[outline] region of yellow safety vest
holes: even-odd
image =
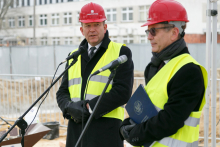
[[[75,102],[80,101],[81,93],[82,80],[81,73],[81,54],[78,58],[78,62],[75,63],[68,71],[68,86],[71,100]],[[88,81],[87,85],[87,93],[84,93],[84,98],[82,99],[86,98],[88,100],[90,100],[100,95],[101,95],[102,92],[106,84],[111,73],[109,70],[105,70],[107,71],[102,72],[97,75],[92,76],[90,80]],[[104,54],[102,56],[96,65],[91,73],[91,74],[108,64],[119,57],[121,46],[124,44],[116,43],[111,41],[108,46],[108,48]],[[124,106],[121,106],[102,116],[103,117],[115,118],[123,120],[124,118]],[[112,82],[111,81],[106,91],[107,94],[111,89],[112,87]],[[67,63],[71,64],[72,60],[72,59]],[[71,54],[77,50],[77,49],[73,51],[72,50]]]
[[[159,111],[164,109],[164,105],[166,104],[168,100],[167,87],[168,83],[170,80],[181,67],[188,63],[193,63],[200,66],[203,76],[205,88],[206,90],[208,80],[207,75],[206,69],[203,67],[195,60],[188,54],[183,54],[181,55],[176,57],[171,60],[153,77],[145,87],[145,89],[155,107]],[[191,112],[190,116],[185,120],[184,125],[183,127],[179,129],[176,133],[171,136],[167,137],[164,138],[159,141],[156,141],[150,146],[153,147],[198,147],[199,131],[199,122],[203,107],[204,106],[206,101],[205,98],[205,93],[204,93],[202,102],[200,106],[199,111],[195,111]]]

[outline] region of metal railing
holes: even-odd
[[[7,120],[15,120],[25,112],[49,86],[50,86],[52,79],[53,76],[43,75],[18,75],[5,74],[1,74],[0,77],[0,87],[1,85],[0,92],[0,98],[1,102],[0,111],[0,116],[4,117]],[[59,108],[57,105],[56,98],[56,92],[58,89],[60,85],[61,80],[59,80],[50,90],[50,91],[47,96],[47,97],[42,104],[40,108],[39,113],[40,122],[59,121],[60,124],[64,126],[67,124],[63,118],[63,117]],[[38,107],[41,102],[42,102],[44,98],[43,98],[37,103],[36,107]]]
[[[0,74],[0,116],[8,120],[14,121],[24,113],[50,85],[52,80],[53,75],[33,75],[11,74]],[[67,121],[63,119],[63,117],[62,113],[57,104],[56,97],[56,93],[60,85],[61,81],[61,78],[51,89],[47,97],[42,104],[39,111],[39,121],[43,123],[46,122],[55,121],[59,121],[60,125],[66,127],[67,125]],[[137,88],[139,84],[143,84],[144,86],[144,78],[142,77],[135,77],[133,92]],[[37,103],[36,107],[40,106],[39,105],[43,100],[43,98]]]
[[[32,75],[10,74],[0,74],[0,116],[8,121],[14,121],[23,114],[40,95],[50,86],[53,75]],[[56,98],[56,94],[61,82],[61,78],[51,89],[47,97],[42,104],[40,108],[39,115],[39,119],[41,123],[54,121],[58,121],[62,127],[67,127],[68,121],[63,119],[62,113],[57,104]],[[217,114],[216,116],[217,122],[220,120],[220,115],[218,112],[220,112],[220,79],[217,79]],[[144,77],[134,77],[133,93],[140,84],[145,85]],[[204,139],[203,130],[204,124],[203,126],[204,119],[200,119],[200,139]],[[216,136],[219,137],[220,133],[220,125],[217,125]],[[43,97],[38,103],[36,107],[43,101]],[[216,138],[216,140],[220,140],[220,138]]]

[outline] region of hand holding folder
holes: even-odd
[[[139,124],[146,121],[150,118],[158,114],[158,113],[154,105],[151,101],[143,86],[143,85],[140,84],[139,86],[132,96],[129,100],[126,106],[125,107],[127,111],[129,116],[135,123]],[[151,145],[152,143],[153,142],[145,144],[144,143],[144,147],[147,147]]]

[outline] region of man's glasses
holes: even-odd
[[[148,37],[149,33],[153,36],[156,36],[156,29],[161,29],[172,28],[176,27],[173,25],[171,26],[169,26],[157,28],[152,28],[148,30],[145,30],[145,31]]]

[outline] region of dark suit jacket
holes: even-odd
[[[113,80],[113,84],[112,88],[109,93],[104,94],[103,98],[89,127],[84,136],[83,141],[83,147],[123,147],[123,143],[119,136],[119,128],[122,122],[121,120],[113,118],[109,118],[101,117],[105,114],[120,106],[125,104],[129,99],[131,95],[132,91],[133,83],[133,66],[132,55],[130,50],[127,46],[122,46],[120,51],[120,55],[126,55],[128,58],[127,62],[120,65],[116,70],[116,74]],[[83,80],[82,83],[81,97],[82,99],[86,85],[88,77],[92,71],[96,64],[105,52],[108,47],[110,40],[108,35],[108,31],[107,31],[101,45],[91,60],[88,56],[88,51],[82,54],[81,62],[81,75]],[[78,124],[74,122],[74,121],[70,119],[68,124],[67,139],[66,147],[74,147],[81,133],[82,129],[82,123]],[[64,113],[64,108],[66,103],[70,100],[70,96],[68,88],[68,72],[63,77],[61,85],[57,93],[57,101],[60,108]],[[92,110],[93,109],[99,97],[99,96],[89,101],[89,104]],[[84,45],[88,49],[88,43],[85,38],[80,45]]]

